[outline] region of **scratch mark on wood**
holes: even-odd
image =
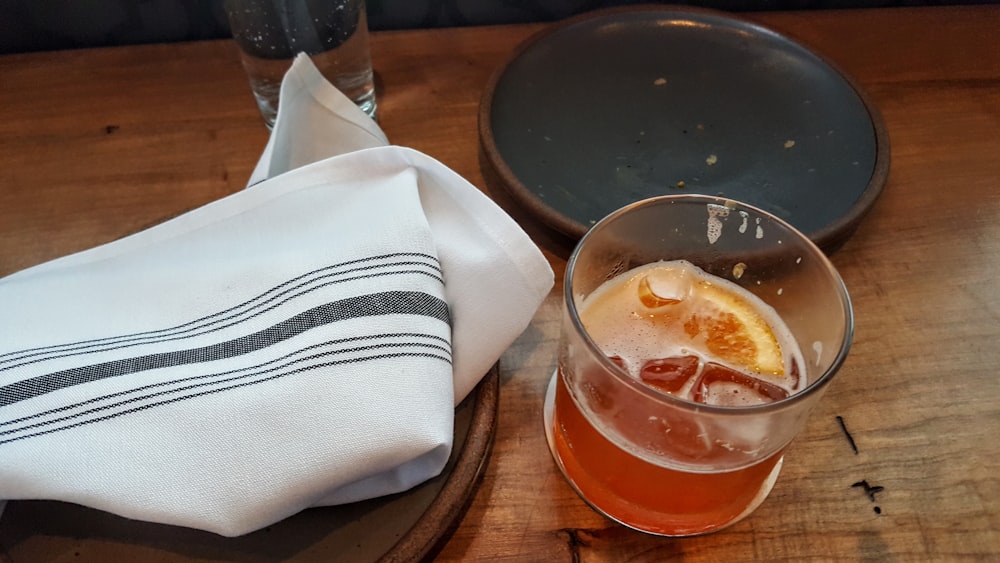
[[[581,538],[581,532],[585,531],[575,528],[564,528],[559,530],[561,533],[565,533],[567,537],[567,543],[573,563],[579,563],[581,559],[580,552],[580,547],[588,547],[590,544]]]
[[[867,482],[867,480],[863,480],[850,485],[853,487],[862,487],[871,502],[876,503],[875,494],[884,491],[884,487],[876,485],[872,485]],[[874,506],[873,511],[879,515],[882,513],[880,506]]]
[[[850,485],[853,487],[863,487],[866,494],[872,502],[876,502],[875,494],[883,491],[885,487],[874,485],[870,485],[867,480],[863,480]]]
[[[849,443],[855,455],[858,455],[859,451],[853,438],[849,431],[848,431],[845,423],[843,417],[838,415],[836,418],[839,425],[842,431]]]

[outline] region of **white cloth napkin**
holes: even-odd
[[[232,537],[251,532],[312,506],[339,504],[403,491],[441,472],[452,447],[454,405],[470,391],[529,322],[553,282],[552,269],[521,229],[476,188],[434,159],[408,148],[389,146],[378,126],[322,78],[306,57],[299,58],[284,79],[278,121],[248,189],[121,240],[0,278],[0,499],[52,499],[82,504],[131,518],[197,528]]]

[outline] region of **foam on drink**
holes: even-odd
[[[687,261],[678,260],[648,264],[624,273],[604,283],[581,304],[579,315],[587,331],[602,351],[636,378],[657,389],[688,400],[711,405],[734,406],[767,403],[782,399],[802,389],[804,382],[802,355],[788,328],[773,309],[753,294],[733,283],[705,272]]]

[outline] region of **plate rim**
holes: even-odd
[[[874,132],[875,160],[871,176],[857,200],[833,221],[821,228],[804,234],[828,254],[832,254],[848,240],[872,208],[887,184],[891,160],[889,134],[880,112],[869,95],[852,76],[823,54],[802,41],[784,32],[780,32],[729,12],[702,7],[666,4],[611,7],[585,12],[548,25],[528,37],[513,49],[489,77],[480,100],[478,115],[478,134],[485,161],[499,179],[501,186],[514,201],[531,215],[550,228],[574,241],[579,240],[591,227],[573,219],[540,199],[518,178],[502,155],[493,135],[492,110],[497,87],[513,63],[542,40],[580,23],[609,18],[628,13],[646,12],[653,14],[675,13],[679,15],[697,15],[712,16],[751,28],[758,33],[769,35],[790,43],[812,55],[843,79],[858,97],[868,116]]]

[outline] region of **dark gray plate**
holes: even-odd
[[[669,6],[647,6],[590,13],[553,25],[526,41],[492,77],[481,103],[479,125],[486,163],[515,201],[549,226],[576,239],[596,221],[625,204],[656,195],[684,193],[719,195],[756,205],[790,222],[828,252],[837,249],[852,233],[880,193],[888,175],[889,140],[877,112],[857,85],[823,58],[778,33],[718,12]]]

